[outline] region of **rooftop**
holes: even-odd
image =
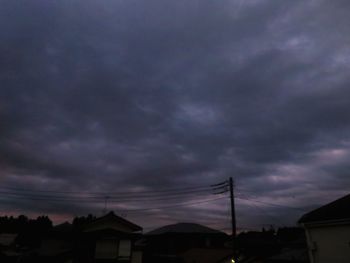
[[[302,216],[300,220],[299,219],[299,223],[309,223],[329,221],[335,221],[346,220],[350,219],[350,194],[343,197],[323,206],[308,213]]]
[[[176,224],[175,224],[164,226],[154,230],[147,233],[149,235],[159,235],[169,233],[191,233],[212,234],[224,234],[223,232],[195,223],[178,223]]]
[[[134,231],[142,231],[142,227],[135,224],[113,213],[115,212],[112,211],[107,214],[94,220],[94,221],[88,224],[88,225],[92,225],[101,222],[101,223],[104,222],[109,221],[116,222],[129,228]]]

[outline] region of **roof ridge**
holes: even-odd
[[[224,234],[224,233],[220,231],[204,225],[197,223],[190,223],[192,222],[184,223],[179,222],[177,223],[171,224],[159,227],[147,233],[147,234],[152,235],[162,234],[169,233],[194,233],[213,234],[220,234],[218,233]]]
[[[102,216],[97,218],[88,224],[92,224],[94,223],[105,219],[109,217],[113,217],[120,221],[124,224],[130,227],[135,229],[135,231],[141,231],[143,228],[140,226],[120,216],[116,214],[112,211],[110,211],[110,212]]]
[[[344,207],[349,208],[350,208],[350,194],[346,195],[326,204],[315,209],[305,214],[299,219],[298,223],[305,223],[325,221],[331,221],[345,219],[350,217],[350,209],[343,209]]]

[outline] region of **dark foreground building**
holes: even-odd
[[[136,240],[140,239],[142,228],[135,224],[110,212],[109,214],[77,227],[69,223],[65,223],[57,226],[50,230],[40,236],[40,241],[37,246],[30,248],[23,247],[19,248],[14,245],[10,253],[10,247],[1,250],[0,255],[1,263],[11,262],[24,263],[34,262],[38,263],[42,262],[63,263],[113,263],[117,262],[130,263],[142,263],[142,251],[136,244]]]
[[[314,210],[304,215],[298,222],[305,228],[308,244],[309,255],[311,263],[327,263],[331,262],[340,263],[350,263],[350,194]]]
[[[158,263],[162,262],[173,263],[177,262],[188,263],[216,263],[231,262],[232,253],[232,249],[226,246],[226,244],[229,240],[229,236],[224,233],[199,224],[189,223],[177,223],[179,224],[170,225],[159,228],[146,234],[144,238],[145,245],[144,258],[146,263]]]

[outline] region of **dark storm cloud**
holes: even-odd
[[[346,9],[347,1],[248,1],[192,1],[3,1],[0,13],[0,113],[1,123],[0,132],[1,180],[4,185],[37,189],[84,191],[113,191],[129,187],[147,189],[158,189],[164,187],[205,184],[225,180],[229,175],[236,178],[238,191],[251,198],[292,206],[308,208],[328,199],[324,195],[326,190],[332,198],[343,194],[349,187],[346,159],[349,155],[349,75],[350,59],[348,19]],[[271,207],[262,207],[273,217],[262,214],[251,214],[251,204],[238,199],[238,209],[242,214],[241,223],[249,217],[251,226],[256,222],[264,223],[269,219],[278,216],[286,222],[299,216],[299,212]],[[50,205],[18,200],[5,206],[8,210],[14,207],[21,209],[62,213],[85,213],[90,205],[78,207],[72,204]],[[174,213],[173,218],[191,214],[201,217],[205,212],[191,207]],[[226,207],[224,202],[216,205],[207,205],[204,210]],[[90,207],[94,212],[101,207]]]

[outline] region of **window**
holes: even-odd
[[[113,259],[126,260],[130,260],[131,256],[131,240],[127,240],[107,239],[96,240],[95,257],[95,259]]]
[[[131,255],[131,241],[129,240],[120,240],[119,245],[119,253],[118,258],[121,259],[130,259]]]
[[[105,239],[101,240],[96,240],[95,256],[96,259],[110,259],[117,258],[118,254],[118,240],[112,239]]]

